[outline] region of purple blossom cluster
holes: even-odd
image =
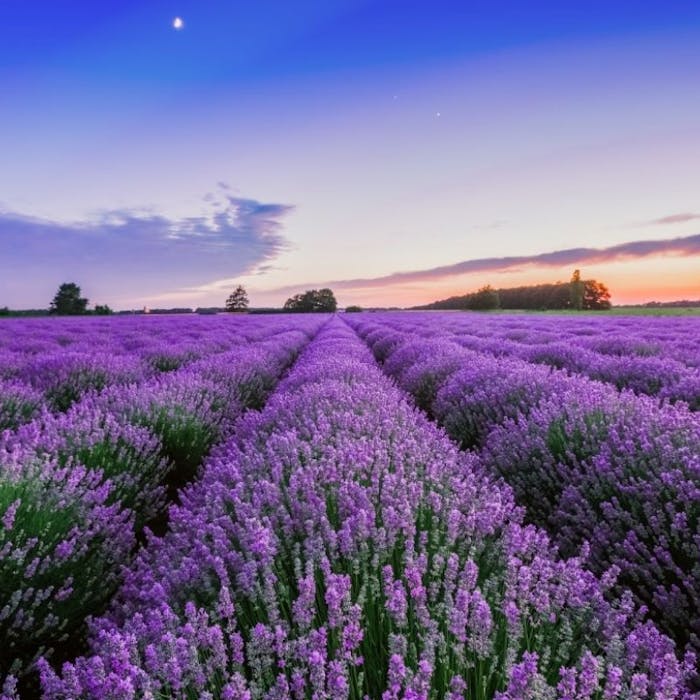
[[[546,365],[613,384],[620,389],[630,389],[636,393],[687,403],[692,410],[700,410],[700,334],[696,318],[628,317],[602,318],[537,317],[520,315],[488,317],[470,314],[418,314],[408,317],[395,314],[382,315],[382,325],[425,338],[443,338],[473,351],[498,357],[511,357]],[[381,359],[382,348],[377,356]]]
[[[413,318],[400,322],[392,316],[386,322],[352,321],[375,355],[383,359],[383,369],[464,447],[477,450],[488,473],[503,478],[512,487],[518,504],[526,507],[528,520],[548,529],[563,554],[572,556],[585,547],[588,554],[586,565],[600,575],[616,574],[616,592],[631,590],[640,604],[647,607],[656,623],[680,644],[700,651],[700,419],[682,403],[673,405],[576,374],[525,361],[510,354],[499,357],[459,346],[448,333],[427,339],[417,335]],[[575,355],[576,350],[562,341],[531,346],[544,349],[556,347]],[[431,320],[431,326],[448,325],[451,314]],[[621,347],[618,338],[611,347]]]
[[[290,331],[289,321],[284,319],[257,319],[221,317],[194,318],[150,317],[101,318],[6,319],[0,326],[0,380],[11,380],[39,391],[53,410],[65,410],[87,393],[117,384],[140,383],[161,373],[171,372],[199,359],[230,351],[234,348],[250,346],[277,334]]]
[[[127,560],[134,545],[133,514],[117,501],[109,503],[113,487],[99,473],[81,465],[63,466],[54,458],[26,453],[6,452],[0,448],[0,635],[2,650],[0,657],[0,676],[24,672],[41,655],[50,654],[57,645],[65,644],[84,621],[85,616],[99,608],[117,587],[119,567]]]
[[[24,423],[28,422],[40,414],[45,407],[45,401],[42,393],[21,381],[8,379],[6,380],[0,379],[0,431],[7,429],[13,429]]]
[[[683,409],[628,394],[614,395],[604,386],[581,383],[542,401],[527,414],[507,419],[490,433],[483,453],[485,461],[513,487],[518,502],[526,506],[532,519],[553,531],[562,552],[576,551],[585,541],[590,549],[589,567],[601,573],[615,567],[619,572],[618,585],[631,589],[642,603],[648,606],[656,622],[679,642],[700,649],[700,427],[697,416]]]
[[[135,383],[144,379],[144,367],[139,358],[134,356],[83,352],[58,351],[37,356],[28,363],[18,378],[42,392],[53,410],[65,411],[85,394],[91,391],[98,391],[115,384]]]
[[[97,409],[86,402],[81,402],[65,413],[45,413],[35,420],[22,426],[15,431],[7,431],[0,436],[0,449],[17,463],[28,464],[36,460],[53,460],[62,468],[71,468],[76,465],[100,473],[103,479],[110,482],[109,501],[118,501],[135,513],[140,525],[157,515],[165,504],[165,482],[172,465],[162,454],[161,442],[155,434],[144,428],[119,419],[116,415],[103,409]]]
[[[162,525],[167,506],[177,495],[177,488],[193,478],[205,455],[217,441],[227,438],[245,409],[259,406],[320,325],[321,319],[272,320],[213,319],[213,329],[189,329],[181,319],[169,319],[171,355],[189,354],[188,363],[170,371],[144,372],[138,353],[148,342],[137,345],[132,328],[121,339],[123,354],[74,352],[72,344],[89,345],[91,325],[95,322],[95,345],[116,340],[99,336],[104,322],[82,319],[83,325],[69,326],[80,339],[66,345],[63,355],[54,346],[50,335],[42,341],[33,327],[32,354],[6,371],[11,378],[0,380],[0,447],[0,686],[7,675],[7,689],[17,682],[32,696],[31,671],[37,658],[65,657],[80,643],[88,616],[102,613],[120,583],[122,568],[132,560],[146,525]],[[59,406],[51,398],[51,387],[64,385],[75,390],[69,403]],[[103,373],[99,382],[79,383],[94,370]],[[177,323],[184,332],[181,347],[174,337]],[[228,342],[233,331],[224,323],[230,321],[236,330],[235,342]],[[197,348],[197,338],[203,339],[203,348]],[[121,330],[115,318],[115,331]]]
[[[123,575],[122,584],[107,613],[91,621],[90,652],[55,670],[45,658],[39,661],[43,696],[48,700],[94,698],[330,699],[581,700],[664,698],[690,700],[689,679],[696,663],[692,653],[680,660],[673,643],[643,618],[629,594],[613,595],[614,575],[599,579],[584,569],[580,558],[559,559],[543,530],[524,524],[510,488],[490,478],[477,455],[461,451],[381,373],[368,348],[338,319],[328,322],[306,348],[260,412],[246,412],[227,439],[212,450],[198,479],[182,491],[164,537],[152,536]]]

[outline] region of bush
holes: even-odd
[[[327,288],[318,290],[314,289],[296,295],[288,299],[285,303],[283,307],[285,311],[306,313],[317,312],[335,312],[337,309],[337,303],[333,291]]]
[[[113,310],[107,305],[96,305],[94,311],[95,315],[103,315],[101,316],[113,315]]]
[[[40,356],[21,372],[20,378],[25,379],[33,386],[43,392],[46,399],[52,408],[58,411],[65,411],[89,391],[100,391],[108,386],[135,381],[142,378],[144,373],[142,363],[135,357],[96,353],[63,351]]]
[[[100,473],[110,484],[109,504],[117,502],[134,512],[136,529],[140,530],[147,521],[159,515],[165,507],[165,484],[172,465],[161,455],[162,447],[160,440],[149,430],[117,420],[115,416],[96,407],[89,400],[81,405],[76,405],[66,414],[46,414],[36,421],[22,426],[14,434],[4,434],[0,446],[9,451],[30,450],[45,459],[54,458],[60,467],[80,466]]]
[[[118,585],[120,566],[126,562],[134,544],[132,516],[117,501],[110,506],[111,488],[101,473],[78,466],[60,466],[56,461],[26,450],[14,454],[0,450],[0,602],[0,637],[3,647],[0,656],[0,681],[4,673],[25,674],[40,655],[50,656],[55,650],[80,635],[87,615],[100,613]]]
[[[17,428],[21,424],[28,422],[38,415],[46,407],[42,393],[21,382],[0,379],[0,430]]]
[[[697,534],[700,523],[700,492],[697,485],[700,472],[700,426],[691,412],[668,405],[659,407],[653,400],[628,393],[619,394],[609,387],[592,382],[576,382],[567,390],[549,398],[526,415],[506,422],[492,430],[483,454],[488,465],[507,480],[533,520],[550,528],[565,555],[577,551],[585,541],[590,545],[590,566],[600,574],[613,567],[620,571],[619,588],[628,588],[651,610],[660,627],[683,645],[689,643],[700,651],[700,545]]]
[[[209,450],[231,426],[241,410],[240,405],[211,381],[202,378],[193,373],[182,371],[146,385],[117,387],[96,398],[96,405],[117,416],[120,421],[144,427],[159,438],[162,456],[174,465],[168,476],[170,497],[174,496],[178,488],[193,478]]]

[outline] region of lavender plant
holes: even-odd
[[[391,344],[386,350],[374,348],[376,340],[388,338],[388,331],[423,335],[432,339],[442,338],[470,350],[499,357],[508,356],[550,366],[611,383],[619,388],[687,403],[693,411],[700,407],[700,341],[698,337],[698,325],[695,319],[633,318],[583,318],[500,316],[415,314],[410,317],[384,314],[380,318],[382,323],[353,320],[354,327],[361,325],[368,330],[361,332],[381,362],[391,353]],[[374,337],[365,337],[374,331]]]
[[[26,451],[19,454],[0,450],[0,637],[2,644],[0,659],[0,679],[6,674],[24,674],[39,656],[52,654],[58,646],[70,639],[76,628],[83,625],[87,614],[101,612],[117,586],[119,569],[134,545],[132,515],[117,502],[110,504],[111,485],[99,472],[76,466],[63,468],[56,460]]]
[[[166,505],[165,483],[173,465],[162,456],[162,445],[153,433],[141,427],[118,421],[114,415],[97,408],[89,402],[76,403],[66,414],[44,414],[41,418],[22,426],[15,433],[7,432],[0,437],[0,449],[19,454],[37,455],[47,459],[54,459],[61,468],[75,465],[98,472],[111,485],[109,502],[119,502],[134,513],[136,529],[140,530],[146,522],[160,514]]]
[[[644,622],[628,596],[606,600],[612,577],[599,580],[583,569],[578,559],[558,560],[544,532],[523,524],[509,490],[484,476],[476,456],[461,453],[381,375],[368,353],[340,322],[333,322],[312,342],[262,411],[245,415],[229,441],[212,452],[200,480],[184,491],[180,505],[172,509],[171,530],[163,539],[152,538],[125,576],[125,582],[109,614],[93,622],[91,654],[64,665],[60,674],[40,662],[45,698],[211,697],[216,698],[443,698],[520,700],[526,698],[691,698],[685,686],[695,659],[677,660],[672,642]]]
[[[14,380],[2,380],[3,415],[13,420],[0,438],[0,684],[2,697],[16,697],[18,687],[29,697],[37,693],[30,673],[38,656],[58,660],[77,647],[88,616],[102,612],[119,583],[122,567],[130,562],[136,543],[135,534],[163,510],[171,462],[164,458],[163,436],[174,453],[183,454],[194,464],[231,427],[243,408],[238,393],[260,401],[321,321],[300,322],[305,332],[291,332],[287,323],[250,324],[247,333],[262,346],[240,356],[238,371],[232,361],[228,377],[206,379],[204,359],[194,372],[186,369],[148,380],[139,357],[89,355],[65,325],[53,348],[48,340],[37,341],[36,353],[16,362],[17,376],[23,374],[54,398],[53,389],[77,381],[67,402],[53,407],[68,409],[63,413],[48,413],[40,392]],[[231,330],[218,326],[202,351],[228,349]],[[124,345],[140,346],[134,337],[124,337]],[[150,427],[139,425],[141,414],[152,420]],[[254,384],[237,392],[238,382]],[[24,411],[21,401],[35,402]],[[109,333],[104,342],[116,342]],[[31,421],[17,425],[26,416]],[[259,361],[259,378],[254,370]]]
[[[591,550],[589,565],[598,572],[614,567],[619,571],[619,586],[630,588],[641,602],[649,607],[659,625],[680,643],[700,648],[700,542],[697,537],[700,526],[700,425],[693,415],[681,408],[657,405],[651,400],[609,391],[606,387],[583,383],[543,402],[528,414],[494,427],[483,452],[487,463],[513,487],[518,502],[527,506],[530,518],[549,527],[563,551],[571,553],[587,541]]]
[[[37,416],[45,407],[43,395],[38,391],[19,381],[5,380],[0,379],[0,431],[7,429],[13,429]]]
[[[43,392],[47,401],[55,410],[64,411],[88,391],[99,391],[110,385],[137,381],[143,374],[143,368],[138,358],[123,356],[101,355],[94,353],[59,352],[41,356],[28,365],[21,377]]]
[[[700,506],[700,425],[695,415],[682,406],[660,405],[650,398],[617,391],[615,387],[513,359],[465,351],[453,346],[452,363],[461,369],[442,375],[442,383],[429,410],[455,439],[467,447],[483,448],[483,463],[490,472],[505,479],[514,489],[517,502],[527,507],[528,519],[548,528],[562,551],[569,556],[590,545],[589,567],[600,574],[613,570],[618,573],[617,591],[630,589],[662,628],[681,645],[700,648],[700,560],[697,537]],[[374,322],[368,341],[378,343],[389,337],[393,349],[382,366],[407,391],[419,396],[421,378],[441,372],[447,363],[435,349],[441,341],[430,341],[423,353],[412,335],[396,327],[382,329]]]

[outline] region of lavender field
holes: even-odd
[[[565,317],[439,313],[8,319],[0,324],[0,699],[158,698],[385,700],[443,698],[450,700],[697,700],[700,696],[700,324],[698,318]]]

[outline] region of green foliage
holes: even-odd
[[[50,307],[50,313],[60,315],[81,315],[87,312],[88,299],[81,297],[81,288],[74,283],[63,283],[55,295]]]
[[[140,531],[148,520],[160,514],[164,507],[164,499],[158,491],[158,487],[172,469],[172,464],[163,458],[160,444],[157,440],[142,447],[138,446],[122,435],[116,436],[109,436],[94,444],[89,444],[79,438],[67,443],[56,455],[59,464],[67,465],[71,463],[81,464],[88,469],[99,470],[104,477],[112,482],[109,504],[118,501],[134,513],[136,530]]]
[[[151,356],[148,361],[157,372],[169,372],[179,369],[189,359],[187,356],[174,354],[158,353]]]
[[[318,312],[335,312],[337,309],[337,302],[331,289],[327,288],[317,290],[315,289],[305,291],[290,298],[285,302],[284,310],[290,312],[299,312],[303,313]]]
[[[500,308],[500,299],[498,291],[489,285],[487,285],[470,295],[465,308],[472,310],[492,310]]]
[[[60,543],[69,539],[71,532],[79,520],[74,503],[59,503],[39,492],[40,485],[29,478],[18,482],[0,482],[0,512],[7,513],[14,503],[20,503],[14,518],[14,527],[11,532],[3,528],[0,532],[0,541],[5,547],[10,539],[13,547],[19,550],[33,540],[38,543],[31,554],[50,556]],[[0,561],[0,599],[10,601],[13,595],[24,587],[25,569],[26,565],[23,561],[7,556]],[[10,651],[8,658],[30,659],[35,652],[29,647],[44,642],[41,634],[29,634],[26,640],[15,634],[11,628],[3,629],[4,625],[0,625],[5,641]],[[50,583],[54,575],[59,586],[71,576],[70,561],[53,567],[47,572],[40,575],[44,583]],[[47,604],[45,613],[50,610]]]
[[[89,390],[100,391],[106,387],[109,376],[105,370],[97,368],[81,368],[70,372],[66,379],[47,389],[45,393],[46,399],[53,408],[58,411],[65,411]]]
[[[104,305],[96,305],[94,311],[95,315],[111,315],[115,312],[106,304]]]
[[[162,405],[152,404],[150,412],[135,416],[135,422],[149,429],[162,441],[162,455],[175,465],[170,474],[169,488],[172,492],[193,479],[205,457],[219,437],[218,428],[206,422],[200,417],[178,405]]]
[[[595,280],[581,280],[579,271],[576,271],[570,282],[561,282],[496,289],[492,290],[498,297],[500,304],[494,308],[509,310],[567,310],[571,311],[592,310],[606,310],[611,308],[610,293],[605,285]],[[486,296],[484,290],[489,288],[483,288],[477,292],[452,297],[415,308],[438,310],[476,310],[478,303],[474,299],[480,295]]]
[[[358,305],[353,305],[346,307],[345,312],[348,313],[358,313],[363,311],[362,307]]]
[[[229,296],[226,301],[225,307],[227,312],[243,312],[248,310],[249,302],[246,290],[242,285],[238,285],[234,291]]]
[[[5,519],[14,511],[10,521],[0,526],[0,548],[7,554],[0,558],[0,599],[6,602],[0,621],[0,638],[4,641],[0,658],[0,677],[7,672],[24,673],[41,654],[50,654],[60,646],[74,642],[85,622],[86,614],[100,614],[116,589],[118,581],[118,564],[122,564],[126,553],[123,546],[109,538],[110,521],[99,520],[100,509],[86,500],[94,497],[89,478],[73,482],[64,489],[60,470],[47,481],[37,460],[36,471],[28,463],[26,473],[18,478],[0,478],[0,515]],[[114,528],[130,527],[121,513],[104,511],[106,516],[114,519]]]
[[[573,274],[569,285],[570,289],[570,302],[572,308],[579,311],[583,308],[583,304],[585,284],[581,279],[580,270],[576,269]]]
[[[30,421],[39,411],[42,405],[39,395],[35,397],[29,396],[22,396],[9,392],[4,393],[0,390],[0,431],[7,429],[14,430],[20,425]]]
[[[251,408],[258,410],[262,408],[268,395],[274,384],[274,377],[260,373],[251,372],[250,374],[240,379],[235,389],[236,398],[240,401],[242,405]]]
[[[8,316],[10,315],[10,311],[8,307],[6,306],[4,307],[0,307],[0,316]]]
[[[586,310],[606,310],[611,309],[610,294],[606,286],[602,283],[592,280],[586,280],[584,286],[582,304],[582,308]]]

